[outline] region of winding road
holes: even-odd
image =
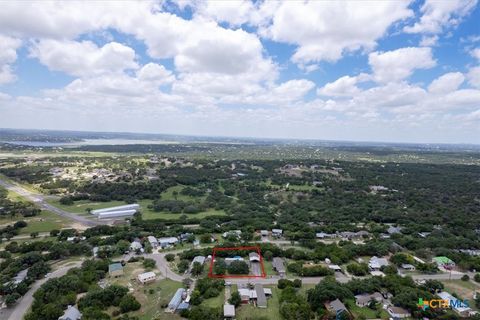
[[[69,212],[54,206],[45,201],[45,195],[34,193],[20,186],[10,182],[0,179],[0,186],[5,188],[20,195],[26,199],[34,203],[42,209],[50,211],[58,215],[72,220],[76,222],[85,226],[90,227],[98,225],[108,224],[108,221],[94,220],[89,219],[80,215]]]
[[[47,277],[36,281],[23,297],[19,299],[17,303],[11,308],[4,309],[0,310],[0,320],[18,320],[22,319],[30,308],[33,302],[33,295],[47,280],[60,277],[64,275],[71,269],[77,267],[81,265],[82,261],[78,261],[67,266],[62,267],[54,271]]]

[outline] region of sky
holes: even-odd
[[[348,1],[184,1],[3,1],[0,13],[0,127],[9,128],[136,132],[196,135],[395,142],[471,143],[480,144],[480,6],[476,0]]]

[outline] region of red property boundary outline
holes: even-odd
[[[209,269],[208,277],[213,278],[266,278],[266,274],[263,259],[261,252],[260,247],[256,246],[241,246],[239,247],[214,247],[213,249],[212,258]],[[228,251],[231,250],[238,250],[236,251],[245,250],[251,250],[257,252],[260,258],[260,263],[262,274],[260,275],[219,275],[213,274],[213,268],[215,259],[215,255],[217,251]]]

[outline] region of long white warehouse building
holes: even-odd
[[[140,207],[138,204],[131,204],[127,205],[119,206],[107,208],[94,210],[91,211],[92,214],[97,216],[100,219],[106,219],[110,218],[123,217],[132,216],[137,212]]]
[[[106,208],[94,210],[91,211],[92,214],[96,215],[103,212],[117,211],[128,210],[137,210],[140,208],[139,204],[130,204],[126,205],[118,206]]]

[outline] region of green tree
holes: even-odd
[[[229,298],[228,302],[236,307],[240,306],[241,302],[241,297],[238,291],[234,291],[231,295],[230,300]]]
[[[139,310],[141,308],[141,304],[131,295],[130,294],[126,294],[121,300],[119,306],[122,313],[126,313],[126,312]]]

